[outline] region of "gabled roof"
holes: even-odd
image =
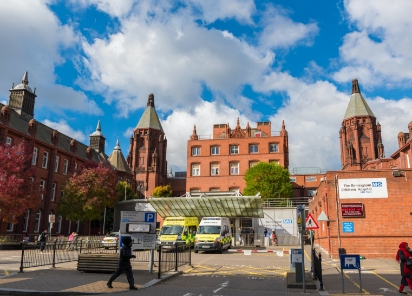
[[[146,129],[148,128],[155,129],[159,130],[163,132],[163,131],[159,118],[155,109],[154,102],[154,98],[153,94],[150,94],[148,100],[147,106],[136,127],[136,129]]]
[[[27,136],[29,138],[31,137],[28,131],[28,121],[24,120],[15,110],[11,108],[10,121],[8,125],[9,128]],[[40,122],[36,121],[37,123],[37,132],[35,137],[36,141],[42,142],[47,145],[54,146],[51,140],[51,134],[53,133],[54,129]],[[65,134],[59,133],[58,143],[55,147],[67,153],[72,154],[70,147],[70,141],[73,139]],[[84,144],[80,142],[77,142],[77,150],[75,154],[78,157],[87,160],[86,151],[88,147]],[[92,156],[91,161],[96,162],[100,162],[107,163],[107,155],[102,153],[98,153],[92,149]],[[5,104],[0,103],[0,110]]]
[[[359,88],[358,81],[357,79],[353,79],[352,84],[352,93],[344,118],[345,119],[358,116],[368,116],[375,117],[375,116],[365,100],[361,94]]]
[[[112,153],[108,159],[108,160],[110,163],[117,171],[126,172],[132,175],[133,174],[124,157],[121,151],[120,144],[119,146],[119,141],[118,139],[115,147]]]

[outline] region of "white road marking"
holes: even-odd
[[[228,286],[229,282],[230,281],[227,281],[219,285],[221,286],[221,287],[213,291],[213,293],[215,293],[224,288]]]

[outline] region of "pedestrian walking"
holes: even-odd
[[[238,231],[238,236],[239,246],[243,245],[243,242],[241,233],[241,229],[239,226]]]
[[[66,249],[69,250],[71,250],[72,246],[72,244],[74,237],[75,232],[73,232],[69,235],[68,240],[68,245]]]
[[[401,279],[401,283],[399,288],[399,292],[403,294],[407,294],[408,293],[404,291],[404,287],[407,285],[411,290],[412,288],[412,256],[410,250],[408,246],[408,243],[404,242],[402,242],[399,246],[399,247],[398,251],[396,255],[396,259],[400,264],[400,270],[402,278]]]
[[[28,244],[29,242],[29,237],[25,231],[22,236],[22,243],[24,244]]]
[[[264,233],[264,237],[267,237],[268,231],[265,227]]]
[[[273,230],[271,235],[272,241],[272,245],[275,245],[275,243],[277,247],[278,245],[278,241],[277,236],[275,231]]]
[[[45,230],[40,234],[38,238],[38,242],[40,245],[40,252],[43,253],[45,248],[48,235],[48,231],[47,229]]]
[[[254,243],[254,229],[252,228],[250,228],[250,245],[253,245]]]
[[[119,259],[118,268],[114,274],[111,277],[107,283],[108,288],[113,288],[112,283],[114,280],[124,272],[126,273],[127,278],[129,285],[129,289],[132,290],[137,290],[137,289],[134,285],[134,281],[131,263],[129,258],[136,258],[136,256],[132,254],[132,249],[131,249],[133,242],[133,240],[129,237],[123,237],[122,242],[123,246],[120,252]]]

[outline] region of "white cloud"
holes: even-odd
[[[125,18],[132,14],[141,17],[148,17],[163,18],[173,11],[180,14],[184,14],[188,17],[201,20],[207,23],[211,23],[219,19],[234,18],[242,22],[252,23],[251,15],[255,12],[255,5],[253,0],[227,0],[223,1],[217,0],[210,0],[206,1],[200,0],[183,0],[179,1],[169,0],[158,0],[154,1],[150,0],[118,0],[114,1],[110,0],[71,0],[71,3],[83,7],[94,6],[99,10],[113,17],[121,18]]]
[[[368,0],[360,1],[346,0],[345,7],[349,21],[354,24],[357,30],[346,35],[343,44],[340,48],[340,56],[343,67],[333,77],[340,82],[349,81],[355,76],[359,78],[366,84],[370,86],[383,84],[390,85],[396,84],[402,87],[406,85],[410,86],[412,81],[412,52],[410,49],[412,46],[412,38],[406,38],[412,30],[412,19],[409,12],[412,11],[412,2],[400,0],[388,1],[380,1]]]
[[[253,23],[251,16],[255,12],[256,8],[253,0],[227,0],[223,1],[217,0],[210,0],[206,1],[202,0],[187,0],[186,3],[191,4],[198,8],[201,11],[203,20],[209,23],[211,23],[219,19],[234,18],[242,22]]]
[[[4,104],[5,105],[9,104],[5,101],[7,100],[1,100],[0,103]]]
[[[86,137],[82,131],[72,129],[66,121],[62,119],[60,121],[56,122],[51,121],[47,119],[43,121],[44,124],[56,130],[60,133],[67,135],[68,137],[76,139],[79,142],[84,142],[86,139]]]
[[[316,23],[313,22],[308,24],[294,22],[291,18],[288,17],[285,11],[278,7],[269,6],[267,10],[265,11],[262,23],[264,24],[264,28],[259,40],[260,46],[266,49],[272,48],[285,48],[293,46],[299,43],[305,43],[310,46],[313,41],[313,37],[318,33],[319,29]]]
[[[200,96],[204,85],[216,96],[220,96],[235,106],[239,99],[238,94],[242,86],[252,82],[268,69],[273,60],[273,53],[261,54],[244,42],[228,34],[200,27],[195,23],[172,17],[167,24],[156,21],[148,23],[138,19],[132,18],[123,22],[121,32],[111,35],[109,40],[95,39],[94,44],[82,43],[87,57],[85,63],[91,74],[94,84],[101,84],[100,89],[108,94],[108,101],[119,101],[130,100],[129,110],[133,110],[144,106],[148,94],[154,91],[156,106],[160,109],[168,110],[181,106],[195,106],[201,102]],[[125,104],[121,103],[117,106],[126,115],[127,110]],[[248,109],[250,104],[245,102],[244,108]]]
[[[78,39],[77,35],[70,26],[62,25],[55,15],[51,12],[47,5],[48,1],[34,0],[29,3],[22,1],[0,1],[0,40],[5,41],[0,48],[0,63],[2,67],[0,74],[0,98],[6,98],[13,82],[19,84],[25,70],[29,72],[29,83],[32,88],[37,87],[36,110],[41,110],[38,106],[52,105],[55,110],[60,108],[95,114],[100,112],[97,106],[81,92],[65,86],[55,84],[56,78],[54,72],[55,66],[66,62],[60,52],[75,45]]]

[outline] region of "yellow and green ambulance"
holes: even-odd
[[[219,251],[219,253],[222,253],[224,249],[228,249],[231,247],[232,235],[229,218],[225,217],[204,217],[201,221],[197,230],[195,239],[194,252],[198,254],[198,251]]]
[[[199,221],[197,217],[166,217],[159,234],[159,239],[158,243],[162,245],[162,247],[173,247],[175,242],[185,242],[192,245],[194,244],[194,239],[197,228],[199,224]]]

